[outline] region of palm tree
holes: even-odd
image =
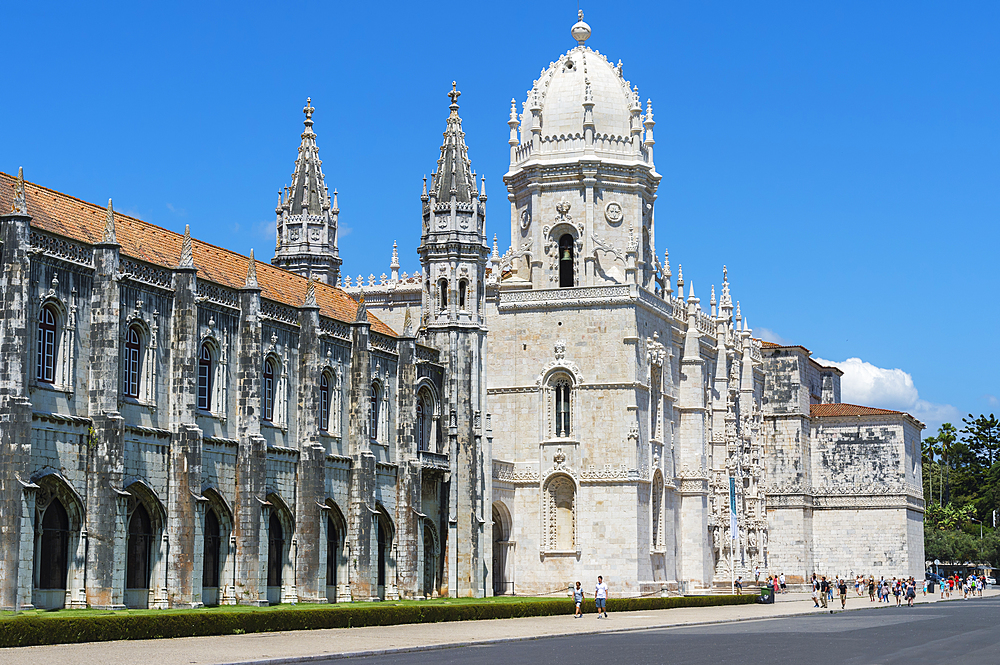
[[[935,463],[935,456],[941,452],[937,437],[929,437],[924,439],[922,450],[922,465],[928,469],[928,481],[929,485],[928,492],[928,496],[933,499],[933,466]]]

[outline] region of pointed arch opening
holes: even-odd
[[[385,599],[389,591],[395,591],[395,562],[392,550],[395,530],[393,522],[385,508],[381,504],[377,504],[378,510],[375,516],[375,526],[376,582],[376,596],[381,599]]]
[[[439,303],[439,309],[443,311],[448,309],[448,280],[443,278],[438,281]]]
[[[54,384],[57,380],[57,359],[61,334],[60,313],[53,304],[46,304],[40,308],[37,324],[37,346],[36,379],[39,383]]]
[[[199,350],[198,382],[197,391],[198,409],[205,411],[211,411],[213,406],[213,392],[215,381],[215,373],[218,356],[213,345],[208,342],[203,342]]]
[[[57,609],[65,607],[86,607],[83,585],[83,574],[84,564],[82,535],[84,516],[81,498],[57,472],[49,470],[32,479],[39,487],[35,494],[34,515],[34,540],[32,580],[32,604],[39,609]]]
[[[493,592],[495,596],[504,595],[513,595],[514,591],[512,576],[510,570],[509,556],[513,544],[510,540],[512,524],[510,513],[504,502],[494,501],[492,507],[493,557],[492,564]]]
[[[423,560],[422,593],[425,598],[430,598],[439,596],[440,578],[440,543],[435,525],[430,519],[423,519]]]
[[[144,357],[144,337],[143,332],[138,325],[131,325],[126,330],[123,348],[123,396],[138,400],[140,398]]]
[[[272,605],[296,600],[289,594],[293,583],[293,569],[291,559],[291,541],[294,531],[292,516],[284,501],[277,495],[272,493],[267,496],[267,501],[271,504],[267,524],[267,600]]]
[[[347,578],[345,548],[347,532],[346,520],[338,506],[332,499],[328,499],[325,504],[328,508],[326,520],[326,595],[328,602],[334,603],[344,599],[350,599],[346,584]]]
[[[207,606],[236,604],[234,575],[235,571],[234,549],[232,541],[232,515],[228,506],[220,493],[214,488],[206,488],[202,493],[209,500],[205,505],[203,528],[202,602]]]
[[[130,608],[144,609],[166,607],[166,600],[162,593],[165,587],[163,564],[165,556],[162,540],[165,516],[162,504],[149,486],[140,480],[130,484],[127,490],[131,496],[127,504],[127,524],[125,580],[125,605]]]

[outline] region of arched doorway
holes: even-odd
[[[378,517],[377,540],[377,590],[376,594],[380,599],[385,599],[386,571],[386,555],[389,539],[384,519],[381,515]]]
[[[48,608],[62,607],[65,602],[69,555],[69,540],[70,532],[68,515],[62,503],[58,498],[54,498],[46,508],[41,518],[40,535],[36,542],[37,580],[35,586],[35,596],[42,600],[41,606]]]
[[[135,501],[128,523],[128,532],[126,548],[125,605],[131,608],[147,608],[148,604],[153,536],[152,520],[142,501]]]
[[[269,604],[280,604],[281,596],[282,577],[284,562],[285,540],[283,528],[276,512],[272,510],[269,520],[268,533],[267,597]]]
[[[329,602],[336,602],[337,572],[340,537],[339,532],[332,517],[327,517],[327,569],[326,574],[327,598]]]
[[[509,513],[501,502],[493,503],[492,512],[493,530],[492,551],[492,564],[493,592],[495,596],[513,594],[513,581],[508,579],[508,557],[510,546],[509,538],[511,525]]]
[[[435,597],[434,596],[438,590],[438,585],[439,549],[436,534],[430,522],[425,521],[423,529],[423,549],[424,565],[422,594],[427,598]]]
[[[220,573],[222,560],[221,552],[222,544],[220,522],[215,510],[210,505],[206,510],[204,533],[204,545],[202,602],[208,606],[219,604]]]

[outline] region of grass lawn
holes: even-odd
[[[566,596],[534,597],[513,596],[501,596],[484,598],[441,598],[425,600],[406,600],[373,602],[368,601],[333,603],[312,603],[282,604],[263,607],[232,605],[209,607],[194,609],[130,609],[117,611],[89,609],[29,610],[16,613],[8,611],[0,613],[0,619],[10,619],[15,617],[70,618],[104,616],[125,616],[187,614],[210,614],[216,612],[269,612],[279,610],[307,611],[328,608],[353,608],[448,605],[509,604],[558,600],[571,605],[571,599]]]

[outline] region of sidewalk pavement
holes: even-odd
[[[594,613],[575,620],[572,615],[323,630],[77,644],[0,649],[0,663],[16,663],[20,665],[47,665],[60,662],[78,665],[120,665],[124,663],[154,662],[158,665],[213,665],[254,662],[269,665],[279,665],[354,655],[373,655],[428,648],[511,641],[589,633],[597,633],[755,620],[824,612],[814,608],[809,593],[787,593],[778,595],[774,604],[685,608],[632,612],[610,613],[607,620],[597,620]],[[851,589],[846,609],[853,610],[879,606],[895,608],[895,603],[871,603],[867,596],[859,597]],[[917,603],[940,602],[939,595],[918,595]],[[984,591],[984,597],[1000,596],[1000,588]],[[839,597],[835,597],[828,611],[839,611]]]

